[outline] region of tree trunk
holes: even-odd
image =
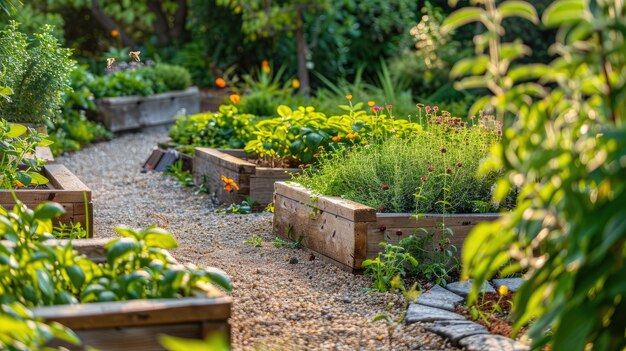
[[[303,19],[302,8],[298,8],[296,22],[297,20],[297,27],[295,34],[297,45],[297,56],[298,74],[298,78],[300,82],[300,86],[299,93],[303,95],[308,96],[310,92],[309,74],[307,64],[308,49],[304,32],[304,23]]]
[[[92,0],[92,4],[91,9],[93,15],[100,24],[109,32],[115,30],[119,31],[119,36],[121,41],[124,46],[128,46],[132,49],[136,49],[136,44],[128,34],[124,31],[122,27],[117,24],[113,19],[106,15],[106,14],[102,9],[98,0]]]
[[[178,6],[174,14],[174,27],[172,30],[172,35],[175,40],[178,44],[186,42],[190,39],[190,32],[186,29],[186,24],[188,12],[187,0],[178,0]]]
[[[168,23],[165,15],[162,10],[160,2],[155,0],[148,1],[148,7],[151,12],[155,14],[154,28],[157,36],[158,42],[158,47],[164,47],[170,44],[169,29]]]

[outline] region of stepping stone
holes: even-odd
[[[454,293],[449,291],[438,285],[434,285],[430,290],[421,294],[417,299],[417,303],[422,305],[453,311],[455,310],[457,304],[458,304],[464,300],[464,298]]]
[[[469,336],[489,334],[488,330],[482,325],[470,321],[449,320],[445,321],[437,321],[432,324],[423,326],[423,328],[450,340],[453,345],[458,346],[460,340]]]
[[[444,320],[465,320],[463,316],[452,312],[437,308],[422,305],[413,303],[408,308],[407,314],[405,319],[407,323],[424,322],[428,322]]]
[[[459,345],[464,348],[465,351],[526,351],[531,350],[529,346],[525,344],[500,335],[473,335],[460,340]]]
[[[450,283],[446,285],[446,289],[463,297],[468,297],[469,293],[474,280],[470,279],[469,280]],[[496,291],[488,282],[484,282],[479,292],[496,293]]]
[[[496,289],[503,285],[506,285],[509,291],[512,292],[516,292],[525,281],[525,279],[521,278],[505,278],[501,279],[493,279],[492,282]]]

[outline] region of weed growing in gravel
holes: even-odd
[[[405,319],[409,303],[414,302],[421,295],[421,291],[417,290],[417,283],[414,283],[409,290],[406,289],[399,274],[393,277],[389,283],[390,287],[390,294],[387,294],[387,298],[386,311],[374,317],[373,322],[383,320],[387,323],[387,329],[388,335],[387,335],[389,350],[393,350],[393,339],[394,333],[397,328]],[[402,305],[400,309],[401,313],[394,317],[392,311],[396,304],[394,300],[396,296],[395,292],[400,292],[402,295]]]
[[[70,240],[88,238],[88,231],[82,227],[81,223],[71,223],[69,224],[59,223],[58,226],[54,227],[52,233],[53,236],[58,239],[70,239]]]
[[[164,176],[168,176],[173,178],[179,186],[184,187],[194,186],[194,181],[190,171],[186,170],[183,170],[182,160],[180,160],[167,167],[167,170],[163,174]]]
[[[393,245],[383,242],[378,244],[383,247],[383,251],[378,253],[378,256],[374,259],[365,260],[362,265],[366,268],[364,273],[371,276],[373,280],[374,289],[383,292],[387,292],[390,287],[393,291],[393,284],[394,280],[406,275],[407,270],[406,266],[413,267],[418,267],[418,261],[402,247]]]
[[[239,204],[233,204],[229,205],[226,209],[216,211],[219,213],[240,214],[251,214],[253,211],[253,207],[255,203],[250,197],[248,197]]]
[[[292,249],[300,249],[303,247],[302,244],[303,236],[299,236],[296,241],[286,240],[285,240],[279,237],[275,237],[275,238],[272,242],[272,244],[276,247],[288,247]]]
[[[253,234],[250,238],[244,241],[243,243],[247,245],[251,245],[255,247],[262,247],[263,239],[257,235],[255,234]]]

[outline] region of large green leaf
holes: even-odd
[[[66,269],[65,270],[68,275],[73,286],[77,289],[81,289],[86,279],[85,274],[82,269],[78,266],[68,266],[64,268]]]
[[[12,138],[16,138],[22,135],[27,132],[27,127],[24,126],[20,124],[10,124],[9,126],[9,130],[6,134],[7,137]]]
[[[223,271],[217,268],[213,267],[206,267],[205,270],[206,274],[211,280],[211,282],[221,287],[227,291],[232,291],[232,282],[227,274]]]
[[[153,228],[145,231],[144,234],[144,239],[148,247],[156,247],[166,249],[170,249],[178,247],[178,245],[175,239],[172,234],[163,229],[159,228]]]
[[[140,246],[138,242],[131,238],[121,238],[108,247],[107,255],[107,260],[109,264],[115,264],[116,261],[126,255],[135,251],[139,250]]]
[[[34,211],[34,215],[36,219],[44,220],[51,219],[55,218],[65,213],[67,211],[59,203],[49,202],[45,202],[40,204],[36,207]]]
[[[468,23],[477,22],[481,21],[481,17],[486,14],[484,10],[480,8],[470,7],[466,7],[458,10],[449,15],[444,21],[440,29],[444,32],[448,32],[456,29]]]
[[[54,289],[52,280],[49,273],[41,269],[36,269],[37,284],[42,294],[48,298],[52,298],[54,295]]]
[[[578,22],[585,17],[585,0],[557,0],[550,5],[543,13],[542,20],[545,26],[550,27],[556,27],[565,24]]]
[[[538,23],[539,19],[536,11],[534,7],[527,2],[523,1],[510,0],[504,2],[498,6],[498,10],[502,18],[513,17],[519,17],[524,18],[534,23]]]

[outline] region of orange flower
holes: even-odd
[[[339,136],[333,136],[332,139],[333,142],[339,142],[341,139],[341,137]]]
[[[271,69],[268,61],[267,60],[263,60],[261,64],[263,72],[267,73],[266,74],[270,73]]]
[[[234,103],[235,104],[239,103],[241,100],[241,98],[239,94],[231,94],[229,97],[230,101]]]
[[[346,135],[346,138],[350,140],[354,139],[356,137],[355,134],[350,133]]]
[[[241,189],[239,187],[234,180],[226,177],[227,176],[222,175],[221,178],[221,179],[225,184],[224,186],[224,190],[231,192],[233,191],[233,189],[237,190],[237,191]]]
[[[371,101],[367,101],[369,102],[367,103],[369,107],[373,107],[375,104],[376,103],[372,100],[369,100]]]
[[[297,79],[293,79],[292,82],[292,86],[294,89],[298,89],[300,86],[300,81]]]
[[[215,80],[215,85],[220,88],[224,88],[226,85],[226,83],[224,79],[220,77]]]
[[[345,98],[349,101],[351,101],[353,97],[350,93],[349,95],[346,95]]]
[[[19,188],[20,187],[24,187],[24,184],[19,181],[20,180],[15,180],[14,183],[15,187]]]
[[[113,38],[117,38],[118,37],[120,33],[119,30],[115,29],[113,29],[110,33]]]

